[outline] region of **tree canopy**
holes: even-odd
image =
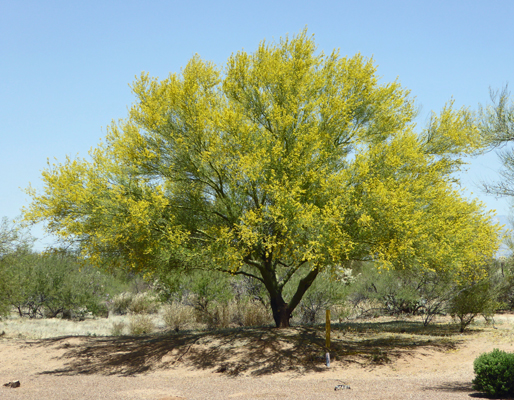
[[[68,159],[63,163],[50,164],[43,173],[44,189],[40,194],[29,188],[33,201],[24,214],[29,221],[45,221],[49,231],[77,244],[91,262],[115,265],[121,261],[148,273],[159,273],[175,268],[210,268],[255,278],[266,286],[277,327],[289,326],[289,317],[321,270],[351,265],[353,260],[372,260],[382,267],[452,270],[466,278],[480,274],[480,266],[498,247],[498,230],[480,203],[462,198],[455,175],[463,163],[462,157],[482,150],[484,144],[473,113],[466,108],[455,110],[451,102],[438,114],[433,114],[426,129],[416,130],[414,101],[398,81],[381,83],[373,60],[358,55],[343,58],[337,50],[327,54],[317,52],[313,37],[304,32],[276,43],[262,42],[254,53],[240,51],[230,57],[223,69],[195,55],[181,72],[160,80],[143,73],[131,86],[136,99],[126,119],[111,123],[106,139],[91,151],[88,159]],[[296,286],[289,298],[284,298],[283,289],[294,281]]]
[[[514,102],[509,104],[510,96],[507,85],[504,88],[498,91],[491,90],[490,94],[491,96],[492,104],[481,108],[480,118],[481,116],[480,127],[484,140],[488,143],[491,148],[502,148],[499,152],[500,159],[504,167],[500,173],[502,180],[495,183],[489,182],[485,183],[485,187],[488,192],[500,196],[514,196],[514,153],[512,148],[505,147],[514,141]]]
[[[28,249],[33,240],[27,231],[17,220],[11,221],[6,217],[2,217],[0,224],[0,260],[7,255],[22,249]]]

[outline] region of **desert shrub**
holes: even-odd
[[[207,307],[199,309],[195,309],[196,321],[199,323],[206,324],[208,329],[224,328],[228,328],[232,323],[234,319],[234,310],[231,303],[230,305],[228,302],[223,302],[211,301]]]
[[[381,304],[378,310],[371,309],[372,315],[381,314],[393,315],[406,314],[421,316],[424,326],[428,325],[436,315],[449,314],[459,321],[461,333],[465,330],[478,314],[487,318],[493,315],[498,306],[497,296],[499,292],[499,279],[491,263],[483,266],[487,273],[485,277],[479,281],[467,281],[461,276],[457,276],[457,270],[455,273],[438,271],[417,267],[407,270],[378,270],[371,264],[364,264],[357,279],[355,284],[351,286],[348,299],[355,304],[365,301]]]
[[[455,274],[419,268],[415,268],[408,270],[377,270],[373,265],[367,264],[361,270],[355,284],[351,286],[348,300],[355,305],[365,301],[381,305],[378,309],[367,310],[373,315],[380,314],[394,315],[405,314],[421,316],[424,326],[428,325],[436,315],[449,314],[459,321],[460,328],[463,332],[477,315],[491,316],[499,305],[496,298],[499,291],[498,281],[493,273],[490,265],[485,266],[489,273],[487,277],[478,282],[469,282],[458,279]]]
[[[81,262],[72,254],[57,251],[49,254],[40,254],[25,250],[14,253],[4,260],[10,284],[6,291],[0,295],[12,306],[17,310],[20,316],[39,317],[55,317],[59,315],[65,317],[82,317],[88,313],[105,315],[106,311],[105,299],[106,292],[110,286],[110,277],[101,271]]]
[[[474,389],[485,392],[490,395],[497,396],[514,395],[514,354],[504,352],[494,348],[493,352],[481,354],[474,362],[474,371],[476,376],[473,382]]]
[[[117,322],[113,322],[112,324],[111,331],[111,335],[114,336],[121,336],[123,333],[125,329],[126,325],[123,321],[119,321]]]
[[[225,274],[212,271],[197,271],[186,280],[185,279],[186,289],[194,303],[195,308],[199,310],[203,310],[208,308],[209,303],[213,302],[222,303],[228,303],[234,296],[230,283],[230,278]]]
[[[300,324],[306,325],[318,323],[325,313],[325,310],[332,305],[332,299],[325,293],[321,290],[313,290],[307,292],[295,312],[295,314],[299,320]]]
[[[271,315],[269,311],[269,299],[266,291],[261,283],[241,275],[233,276],[214,271],[193,270],[193,271],[177,273],[173,272],[159,276],[156,287],[162,299],[170,303],[171,307],[166,307],[164,314],[170,321],[166,324],[172,329],[180,328],[180,320],[194,318],[194,322],[205,325],[209,328],[223,328],[237,326],[267,325],[270,321]]]
[[[500,259],[495,262],[496,271],[493,275],[498,291],[498,300],[502,308],[508,310],[514,310],[514,259],[511,255],[510,257],[500,257]],[[511,248],[514,248],[514,243],[510,243]]]
[[[268,308],[258,301],[252,300],[246,298],[239,301],[220,302],[214,301],[210,302],[208,312],[201,312],[190,305],[178,302],[174,302],[162,308],[162,317],[167,327],[177,331],[190,324],[197,323],[206,325],[208,329],[212,329],[225,328],[237,326],[262,326],[272,323],[272,317]]]
[[[158,276],[154,283],[155,288],[163,301],[171,302],[175,301],[192,303],[194,296],[197,301],[203,304],[207,304],[212,301],[227,302],[234,297],[234,292],[232,289],[231,283],[234,278],[218,271],[194,270],[185,271],[181,270],[174,271],[158,272]]]
[[[0,223],[0,317],[9,315],[13,306],[12,301],[12,297],[17,293],[19,286],[18,282],[14,279],[13,268],[13,261],[17,255],[29,252],[33,240],[26,229],[23,228],[19,223],[11,221],[5,216]]]
[[[269,307],[265,307],[262,303],[254,300],[250,300],[245,303],[241,303],[241,321],[242,325],[247,327],[254,326],[262,326],[270,324],[274,321],[273,320]]]
[[[502,309],[512,311],[514,311],[514,275],[506,277],[502,283],[499,287],[498,295],[498,300]]]
[[[1,321],[2,317],[8,316],[10,314],[11,306],[5,301],[0,301],[0,319]],[[1,283],[0,286],[0,290],[2,290],[3,289]],[[0,277],[0,281],[2,279],[1,275]]]
[[[419,314],[424,305],[421,289],[423,278],[414,271],[400,270],[401,271],[393,270],[376,271],[370,276],[371,278],[369,285],[371,295],[370,297],[380,301],[383,306],[384,313],[390,315],[409,314],[414,315]]]
[[[206,324],[208,328],[225,328],[237,326],[261,326],[270,324],[273,321],[270,309],[258,301],[245,298],[238,301],[234,300],[227,302],[211,302],[208,313],[196,311],[197,322]]]
[[[432,271],[423,271],[419,279],[420,279],[418,286],[420,295],[420,302],[422,307],[419,310],[424,326],[428,326],[436,315],[446,315],[451,300],[455,295],[456,284],[452,275],[440,271],[436,272]]]
[[[188,324],[194,322],[194,309],[190,306],[185,305],[178,302],[173,302],[163,307],[162,314],[163,319],[166,326],[171,329],[178,331]]]
[[[129,322],[128,327],[130,334],[135,335],[140,335],[152,333],[155,329],[155,325],[152,319],[149,315],[143,314],[140,314],[131,316]]]
[[[7,296],[6,295],[9,291],[12,284],[9,278],[10,278],[7,272],[0,261],[0,317],[9,315],[12,306]]]
[[[358,274],[348,291],[348,302],[356,308],[361,304],[373,304],[375,307],[371,309],[364,309],[364,311],[371,315],[394,315],[405,314],[418,315],[422,313],[425,302],[422,294],[423,278],[421,274],[417,274],[414,270],[379,270],[374,263],[361,263],[356,270]]]
[[[157,312],[160,305],[158,296],[154,293],[149,291],[147,292],[136,293],[130,292],[123,292],[113,297],[109,304],[109,309],[111,313],[116,315],[137,314],[152,314]]]
[[[109,309],[113,314],[118,315],[124,315],[129,312],[129,308],[133,300],[134,294],[130,292],[123,292],[116,295],[110,300],[109,305]]]
[[[234,297],[234,293],[231,284],[231,277],[227,276],[226,274],[214,271],[194,270],[183,274],[173,273],[159,278],[161,283],[165,289],[165,296],[172,302],[180,302],[194,308],[197,322],[205,324],[209,327],[221,327],[229,324],[230,320],[227,305]],[[169,281],[169,285],[164,283]]]
[[[26,229],[22,227],[20,223],[16,221],[10,221],[7,217],[3,217],[0,223],[0,258],[3,258],[4,256],[15,252],[21,248],[29,247],[33,240]]]
[[[158,296],[154,293],[148,291],[146,292],[138,293],[133,296],[127,308],[130,313],[137,314],[152,314],[157,312],[159,308],[159,301]]]
[[[450,303],[449,311],[451,316],[459,321],[460,332],[464,332],[466,328],[474,319],[478,315],[482,315],[487,318],[493,316],[498,306],[496,288],[493,284],[490,279],[486,278],[478,282],[469,284],[466,286],[457,286],[455,294]]]

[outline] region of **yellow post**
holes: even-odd
[[[327,309],[326,312],[326,346],[327,350],[330,350],[330,332],[331,328],[330,321],[330,309]]]

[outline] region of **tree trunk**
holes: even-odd
[[[286,328],[290,326],[289,320],[290,320],[292,311],[288,306],[283,299],[281,294],[277,294],[276,296],[270,298],[270,302],[272,310],[274,320],[277,328]]]
[[[283,287],[278,283],[275,269],[272,266],[272,262],[266,261],[260,270],[263,282],[270,296],[270,303],[272,310],[274,321],[277,328],[286,328],[291,326],[289,322],[293,312],[300,302],[305,293],[315,280],[319,272],[318,268],[311,270],[299,283],[296,291],[288,304],[285,302],[282,293]]]

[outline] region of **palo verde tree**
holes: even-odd
[[[273,44],[263,42],[254,53],[239,52],[231,56],[223,69],[194,56],[181,72],[159,81],[143,73],[131,86],[137,99],[126,120],[111,124],[105,141],[90,152],[90,159],[67,159],[64,163],[51,165],[43,172],[44,192],[29,191],[34,199],[24,216],[31,221],[46,221],[48,231],[77,243],[90,262],[115,264],[119,261],[149,273],[162,273],[174,268],[211,268],[260,280],[268,291],[276,327],[289,327],[290,316],[321,270],[350,265],[351,260],[372,260],[382,267],[406,268],[414,264],[431,269],[457,269],[467,276],[478,273],[476,268],[497,248],[497,229],[478,203],[461,198],[452,174],[462,166],[461,156],[479,151],[483,144],[472,113],[466,109],[454,110],[450,104],[432,118],[427,129],[415,132],[415,106],[408,92],[397,82],[380,84],[373,61],[359,55],[342,58],[336,50],[330,54],[317,53],[313,38],[306,31]]]
[[[514,196],[514,151],[506,146],[514,142],[514,101],[510,103],[510,94],[506,85],[504,88],[498,91],[491,90],[490,94],[492,103],[485,107],[481,107],[480,120],[480,127],[484,140],[492,148],[504,148],[499,151],[499,156],[504,168],[500,173],[502,178],[500,182],[494,183],[485,183],[485,188],[487,192],[500,196]]]

